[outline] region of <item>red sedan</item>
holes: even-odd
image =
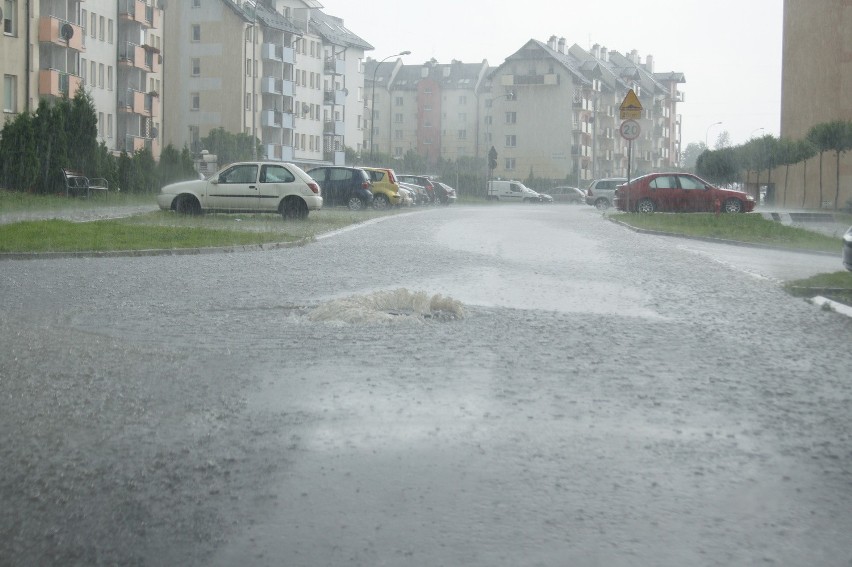
[[[650,213],[657,211],[682,212],[726,212],[731,213],[750,212],[754,209],[755,201],[753,197],[742,191],[723,189],[713,185],[692,174],[680,173],[654,173],[639,177],[617,188],[615,193],[614,204],[617,210]]]

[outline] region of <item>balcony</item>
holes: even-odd
[[[294,119],[293,114],[272,110],[261,110],[261,125],[264,127],[272,127],[277,128],[292,129],[294,125]]]
[[[146,51],[142,46],[128,42],[119,45],[119,51],[118,56],[119,64],[123,66],[128,66],[143,70],[150,70],[146,60],[147,58]]]
[[[275,78],[275,77],[266,76],[261,78],[261,93],[266,94],[271,94],[287,96],[294,96],[293,84],[292,81]]]
[[[83,80],[79,76],[53,69],[43,69],[39,71],[39,96],[70,97],[74,96]]]
[[[343,136],[345,133],[345,124],[343,121],[335,120],[327,120],[324,124],[324,135]]]
[[[336,150],[325,150],[323,154],[325,160],[329,162],[333,165],[345,165],[345,152]]]
[[[119,96],[118,107],[119,112],[123,112],[137,114],[146,117],[158,117],[160,113],[160,100],[158,96],[130,89],[125,89],[123,96]]]
[[[324,103],[331,105],[345,105],[346,94],[347,94],[345,90],[326,90],[324,93]]]
[[[336,58],[325,58],[325,64],[324,69],[327,74],[338,75],[344,75],[346,70],[346,61],[335,57]]]
[[[124,147],[118,149],[122,150],[128,154],[133,155],[140,150],[147,149],[155,156],[159,156],[159,141],[155,138],[147,138],[139,136],[127,135],[126,134],[125,139]]]
[[[44,16],[39,19],[38,32],[38,40],[42,43],[49,43],[72,49],[81,52],[85,52],[85,30],[82,26],[51,16]]]
[[[156,29],[160,28],[160,10],[146,4],[145,0],[119,0],[119,16],[121,20],[135,22],[149,29]]]
[[[279,161],[292,162],[294,158],[294,154],[293,147],[279,144],[264,144],[264,149],[267,159]]]
[[[269,43],[264,43],[261,47],[261,56],[264,60],[275,61],[290,64],[295,64],[295,53],[292,48],[281,45]]]

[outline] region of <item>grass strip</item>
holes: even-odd
[[[296,240],[300,237],[274,232],[241,231],[184,226],[163,226],[152,229],[150,225],[130,223],[119,220],[111,220],[77,223],[64,220],[49,220],[45,221],[29,221],[0,225],[0,253],[43,252],[78,252],[126,250],[170,249],[246,245]]]
[[[698,213],[682,214],[669,214],[613,213],[610,218],[636,228],[670,233],[762,244],[794,249],[841,253],[842,243],[839,238],[834,238],[801,228],[784,225],[755,214],[723,214],[719,215]]]

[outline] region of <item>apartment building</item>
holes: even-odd
[[[680,148],[680,124],[675,105],[684,98],[677,86],[686,80],[680,72],[656,73],[652,55],[643,62],[636,51],[621,55],[596,44],[589,52],[575,45],[568,48],[564,38],[552,37],[546,43],[532,39],[497,67],[489,67],[487,61],[468,65],[457,61],[442,65],[432,60],[420,65],[405,65],[398,58],[393,64],[367,60],[366,73],[367,98],[374,102],[372,132],[366,131],[365,148],[373,139],[373,150],[399,157],[411,150],[433,162],[440,158],[485,157],[492,146],[499,154],[495,176],[525,178],[529,175],[583,185],[591,179],[607,176],[625,176],[628,168],[628,142],[619,135],[620,106],[628,91],[633,88],[643,105],[642,136],[632,144],[631,175],[676,167]]]
[[[363,52],[373,47],[344,27],[341,19],[322,13],[320,3],[309,0],[275,0],[238,2],[234,0],[188,0],[169,4],[166,9],[165,51],[175,55],[166,61],[164,81],[166,102],[164,116],[165,142],[197,152],[204,150],[200,141],[218,126],[232,133],[242,132],[261,141],[263,157],[309,166],[320,163],[343,164],[346,141],[355,147],[363,138]]]
[[[371,136],[374,152],[382,152],[400,158],[410,150],[433,162],[440,158],[476,157],[480,151],[479,129],[482,116],[480,96],[489,67],[486,61],[474,65],[455,60],[448,64],[440,64],[434,59],[419,65],[404,65],[400,59],[384,63],[368,58],[365,70],[365,83],[367,91],[368,104],[372,104],[373,132],[368,129],[364,145],[369,150]]]
[[[6,119],[20,112],[35,111],[41,98],[55,99],[65,96],[72,97],[82,85],[92,99],[98,118],[98,140],[113,152],[134,151],[146,146],[158,157],[157,129],[158,99],[146,93],[146,84],[158,86],[159,56],[157,31],[161,13],[154,0],[3,0],[2,11],[3,29],[0,65],[3,76],[3,111]]]

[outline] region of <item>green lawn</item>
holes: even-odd
[[[786,226],[779,222],[768,220],[757,214],[701,214],[695,213],[681,214],[610,213],[610,218],[636,228],[701,237],[708,237],[775,246],[786,248],[841,253],[841,243],[839,238],[834,238],[796,227]],[[851,216],[848,224],[852,224]]]
[[[111,206],[129,206],[151,204],[155,204],[156,196],[152,194],[146,195],[131,194],[116,192],[111,192],[107,194],[95,193],[89,198],[66,198],[64,194],[38,195],[15,191],[0,190],[0,213],[10,213],[38,211],[77,210]]]

